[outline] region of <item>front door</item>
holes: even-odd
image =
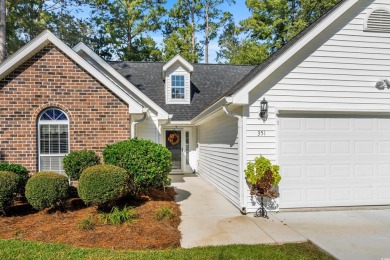
[[[172,170],[175,171],[181,171],[182,169],[182,131],[180,130],[166,130],[165,139],[166,147],[172,154]]]

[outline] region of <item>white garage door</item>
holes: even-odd
[[[281,170],[282,180],[280,184],[280,208],[343,206],[372,205],[381,205],[390,204],[390,117],[367,117],[362,116],[350,117],[331,115],[281,115],[279,119],[278,140],[278,159]]]

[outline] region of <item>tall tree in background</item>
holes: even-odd
[[[329,9],[339,2],[339,0],[322,0],[320,1],[306,0],[246,0],[246,4],[251,13],[251,17],[240,22],[243,32],[248,33],[251,38],[260,42],[262,41],[268,44],[275,49],[279,49],[306,27],[320,17]]]
[[[259,64],[270,55],[282,47],[302,30],[321,16],[332,7],[340,1],[338,0],[323,0],[319,1],[309,0],[246,0],[246,4],[251,14],[250,17],[240,22],[241,27],[234,29],[236,39],[245,38],[241,42],[239,39],[236,45],[232,44],[232,38],[228,38],[229,34],[225,31],[219,41],[221,49],[217,56],[220,61],[224,60],[230,63],[251,64]]]
[[[165,22],[163,33],[164,37],[163,59],[168,60],[177,54],[179,54],[189,61],[193,63],[199,62],[203,56],[203,52],[199,42],[196,41],[196,31],[199,26],[198,21],[201,15],[202,6],[200,4],[199,0],[178,0],[173,7],[169,10],[168,17]]]
[[[230,14],[224,13],[221,9],[217,8],[223,3],[234,4],[236,0],[201,0],[202,5],[203,9],[204,23],[203,28],[205,32],[204,47],[205,45],[205,63],[208,64],[209,62],[209,45],[210,41],[216,38],[218,34],[218,30],[221,26],[221,22],[223,18]]]
[[[6,56],[6,1],[4,0],[0,0],[0,62],[1,64],[4,60]]]
[[[266,59],[269,55],[269,49],[267,44],[258,44],[255,40],[251,39],[240,39],[240,29],[237,27],[231,14],[225,13],[222,21],[224,25],[223,28],[223,33],[219,38],[218,42],[220,49],[217,53],[217,61],[222,62],[227,62],[231,64],[249,64],[254,65],[259,64]]]
[[[104,45],[112,47],[110,51],[106,51],[106,55],[114,52],[117,58],[128,60],[158,60],[161,54],[156,54],[158,50],[154,41],[151,37],[146,36],[147,32],[152,32],[160,29],[161,24],[161,20],[166,11],[163,6],[166,0],[88,0],[94,9],[93,21],[97,28],[99,37],[95,38],[95,42],[100,41],[97,47]],[[148,47],[144,48],[143,43],[147,43]],[[99,50],[94,49],[99,53]],[[150,51],[148,55],[147,50]]]
[[[49,29],[70,46],[74,45],[81,41],[88,42],[88,34],[92,33],[90,25],[86,20],[76,17],[78,10],[80,12],[85,0],[24,0],[22,1],[9,0],[5,1],[7,6],[6,27],[7,50],[10,55],[17,50],[45,29]]]

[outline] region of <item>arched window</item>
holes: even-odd
[[[39,171],[52,171],[60,173],[64,173],[62,165],[62,161],[64,157],[69,151],[69,121],[68,117],[62,110],[55,108],[50,108],[43,111],[40,115],[38,119],[38,129]]]
[[[385,9],[376,9],[370,14],[366,20],[365,25],[365,31],[371,32],[390,33],[390,11],[389,11]]]

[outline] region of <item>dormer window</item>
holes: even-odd
[[[185,99],[185,84],[184,75],[172,75],[171,78],[171,84],[172,90],[171,88],[172,95],[172,99]]]
[[[193,66],[184,59],[180,55],[176,55],[175,57],[166,63],[163,67],[163,77],[165,81],[166,104],[190,104],[191,100],[191,74],[193,71]]]

